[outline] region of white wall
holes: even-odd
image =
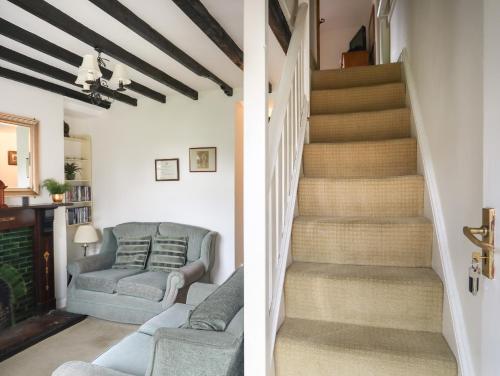
[[[367,29],[367,38],[368,36],[368,26],[370,15],[372,0],[320,0],[320,17],[325,18],[326,22],[320,25],[320,49],[321,69],[336,69],[340,68],[341,58],[342,53],[349,49],[349,43],[360,28],[364,25]]]
[[[0,180],[2,180],[4,184],[11,188],[17,187],[17,166],[13,165],[8,165],[8,151],[17,150],[16,133],[16,127],[9,126],[5,125],[0,125]]]
[[[482,101],[482,8],[478,2],[465,0],[418,0],[398,0],[391,22],[391,60],[396,62],[403,48],[407,48],[415,82],[424,127],[429,141],[430,155],[436,175],[439,194],[441,201],[451,256],[450,262],[458,285],[449,287],[458,291],[460,299],[458,303],[464,313],[466,330],[477,375],[482,375],[479,368],[481,344],[480,298],[469,294],[467,288],[467,272],[474,247],[462,234],[462,226],[467,225],[478,225],[481,221],[482,195]]]
[[[17,115],[36,118],[39,122],[39,147],[40,181],[49,178],[54,178],[60,181],[64,180],[64,155],[63,132],[63,97],[59,95],[8,80],[0,78],[0,111]],[[64,209],[60,208],[55,211],[54,238],[55,290],[58,308],[65,305],[66,291],[66,234]],[[39,197],[30,199],[31,203],[48,203],[52,201],[44,189]],[[20,204],[20,198],[7,198],[7,204]]]
[[[169,96],[165,105],[142,98],[136,108],[117,102],[99,117],[91,118],[65,116],[73,134],[90,134],[92,138],[93,158],[93,181],[94,221],[97,227],[101,228],[129,221],[170,221],[200,226],[216,231],[220,234],[218,243],[215,267],[212,276],[215,282],[221,282],[234,270],[235,260],[235,200],[234,155],[236,103],[242,99],[238,89],[233,97],[228,97],[218,90],[200,92],[200,100],[194,101],[179,95]],[[189,173],[188,148],[193,147],[217,146],[217,173]],[[163,158],[180,158],[180,182],[155,182],[154,160]]]

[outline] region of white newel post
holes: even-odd
[[[244,309],[245,321],[244,325],[245,337],[245,375],[254,376],[267,376],[270,362],[269,356],[270,352],[267,333],[268,317],[268,263],[266,252],[266,172],[268,108],[267,41],[268,19],[268,0],[244,0],[244,116],[244,237],[245,291],[244,295],[245,303]]]

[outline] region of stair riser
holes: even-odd
[[[330,351],[319,347],[307,347],[300,344],[291,344],[278,338],[275,351],[276,376],[332,376],[400,376],[404,375],[419,376],[430,376],[429,370],[432,369],[432,376],[457,376],[456,367],[453,363],[435,360],[412,358],[403,355],[398,359],[385,357],[382,352],[372,353],[354,350],[350,353]],[[306,358],[308,363],[303,363]],[[409,340],[411,341],[411,334]]]
[[[359,67],[351,69],[320,71],[314,71],[312,77],[311,84],[313,90],[333,89],[364,86],[385,84],[388,83],[401,82],[401,64],[392,64],[390,65],[382,65],[366,67]]]
[[[434,283],[409,283],[367,280],[333,279],[294,274],[287,275],[285,289],[286,317],[345,323],[370,326],[412,330],[417,330],[437,332],[441,332],[442,296],[442,285]]]
[[[412,267],[431,267],[432,249],[432,225],[427,223],[421,224],[347,224],[295,223],[293,228],[292,239],[293,261],[300,262],[330,263],[359,265],[378,265]]]
[[[310,131],[309,135],[311,143],[322,142],[341,142],[394,139],[410,137],[410,118],[408,109],[397,109],[384,111],[351,113],[347,114],[327,115],[319,115],[311,116],[310,121]]]
[[[306,216],[366,216],[370,217],[393,216],[411,217],[422,215],[423,207],[423,190],[424,186],[422,177],[413,178],[388,178],[382,179],[358,180],[301,179],[299,186],[299,214]]]
[[[405,91],[404,84],[390,84],[378,86],[345,89],[312,91],[311,96],[311,114],[329,114],[384,110],[405,107]]]
[[[313,144],[305,145],[303,161],[304,165],[304,173],[305,177],[320,178],[376,177],[414,175],[417,171],[417,147],[415,138],[414,139],[396,140],[385,142],[337,144]]]

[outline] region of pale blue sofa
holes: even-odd
[[[241,267],[221,286],[199,283],[194,283],[189,290],[186,304],[176,303],[168,309],[147,322],[135,332],[97,358],[92,364],[78,361],[72,361],[64,364],[54,371],[53,376],[243,376],[243,271]],[[193,321],[193,317],[209,326],[203,330],[183,328]],[[216,328],[210,328],[213,323]]]
[[[67,297],[67,311],[84,314],[103,319],[134,324],[142,324],[171,306],[177,301],[185,301],[186,293],[190,285],[196,281],[208,282],[213,263],[217,233],[199,227],[167,222],[158,223],[140,222],[131,222],[118,225],[113,228],[104,228],[103,233],[103,241],[99,254],[81,259],[68,265],[68,272],[71,277]],[[171,273],[144,270],[116,269],[111,268],[115,260],[117,247],[117,238],[125,236],[134,237],[153,236],[157,234],[172,236],[188,236],[187,264],[183,267]]]

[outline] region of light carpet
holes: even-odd
[[[55,335],[48,338],[0,363],[0,375],[5,376],[49,376],[62,363],[72,360],[79,360],[91,362],[110,347],[138,328],[136,325],[122,324],[88,317],[81,322]]]
[[[310,144],[304,145],[303,170],[298,189],[298,216],[294,222],[292,234],[292,251],[293,261],[286,274],[284,291],[285,303],[285,319],[276,339],[275,364],[277,376],[457,376],[457,366],[455,358],[442,334],[443,284],[431,266],[433,225],[423,214],[425,179],[417,173],[417,143],[410,133],[410,109],[406,107],[406,92],[399,63],[340,70],[314,72],[312,82],[310,132]]]

